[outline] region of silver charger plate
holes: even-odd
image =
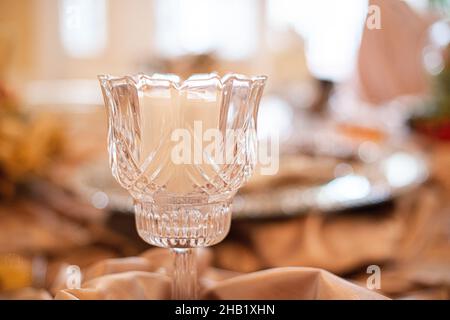
[[[332,178],[328,182],[316,185],[295,185],[284,186],[248,193],[239,193],[235,198],[233,205],[233,219],[249,218],[253,219],[294,216],[313,211],[327,213],[380,204],[395,198],[409,191],[423,183],[428,178],[428,168],[426,160],[423,154],[417,151],[407,150],[394,150],[387,153],[375,162],[360,165],[350,173]],[[96,207],[128,213],[133,213],[133,201],[126,191],[119,186],[112,176],[107,161],[99,161],[79,168],[71,180],[72,188]]]

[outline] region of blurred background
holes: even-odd
[[[364,286],[369,264],[379,265],[382,271],[381,293],[394,298],[449,299],[450,293],[450,2],[446,0],[314,0],[189,0],[0,0],[0,298],[50,298],[66,285],[67,267],[75,264],[83,270],[104,259],[137,255],[149,247],[136,236],[130,200],[113,181],[108,165],[106,147],[106,117],[97,74],[175,73],[185,78],[194,73],[227,72],[268,75],[269,80],[261,106],[258,128],[260,140],[277,133],[281,140],[280,172],[275,176],[255,176],[239,194],[234,205],[235,217],[229,237],[212,250],[211,264],[216,268],[242,273],[280,266],[309,266],[323,268]]]

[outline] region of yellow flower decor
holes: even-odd
[[[11,92],[10,93],[0,81],[0,198],[10,198],[17,194],[18,187],[27,183],[34,176],[44,175],[52,160],[61,152],[63,144],[63,138],[62,131],[55,120],[51,115],[46,115],[42,114],[35,116],[31,116],[24,113],[21,109],[18,101]]]

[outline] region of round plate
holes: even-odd
[[[266,218],[298,215],[313,210],[320,212],[331,212],[383,203],[423,183],[428,178],[428,171],[425,157],[418,151],[397,150],[389,152],[372,163],[364,163],[354,166],[344,163],[348,170],[343,174],[334,176],[325,183],[313,184],[291,184],[274,188],[264,188],[256,191],[239,193],[235,198],[233,206],[233,218]],[[76,173],[72,181],[74,189],[87,199],[96,207],[125,212],[133,212],[133,205],[131,197],[115,181],[112,176],[107,162],[99,162],[81,167]],[[342,168],[343,162],[338,163]]]

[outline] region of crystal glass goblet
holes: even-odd
[[[215,74],[194,75],[182,82],[177,76],[156,74],[152,75],[139,74],[120,77],[100,74],[99,79],[108,116],[108,150],[113,177],[133,196],[137,230],[141,238],[149,244],[172,249],[174,256],[172,295],[173,299],[195,299],[197,295],[197,280],[194,248],[211,246],[223,240],[229,230],[231,219],[231,205],[233,197],[239,189],[252,174],[257,158],[256,122],[259,104],[266,80],[264,76],[249,77],[230,73],[222,78]]]

